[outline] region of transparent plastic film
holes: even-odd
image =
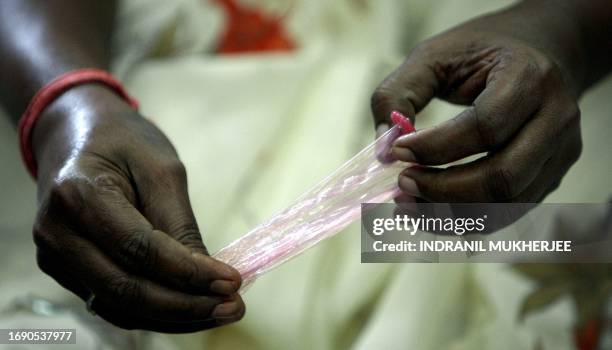
[[[390,147],[394,140],[402,134],[412,132],[413,128],[409,121],[398,113],[392,115],[395,125],[334,172],[300,197],[291,205],[216,253],[213,257],[234,267],[241,273],[243,280],[243,290],[262,274],[305,251],[319,242],[334,235],[359,218],[362,203],[384,203],[396,197],[400,192],[397,186],[397,180],[400,173],[408,164],[397,161],[393,161],[389,154]]]

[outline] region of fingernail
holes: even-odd
[[[402,191],[406,194],[418,197],[420,196],[420,192],[416,183],[414,179],[411,178],[404,174],[401,174],[399,180],[399,186]]]
[[[214,309],[211,315],[219,324],[225,324],[230,323],[236,320],[238,312],[238,304],[235,302],[224,302],[224,303],[217,305]]]
[[[394,145],[391,150],[391,154],[397,159],[406,162],[416,163],[417,162],[416,158],[414,154],[409,148],[403,147],[399,147]]]
[[[383,124],[379,124],[376,129],[376,137],[377,139],[385,133],[390,129],[389,125],[386,123],[381,123]]]
[[[400,146],[408,146],[410,141],[414,136],[413,134],[406,134],[398,137],[394,142],[395,145]]]
[[[237,283],[233,281],[223,280],[214,280],[210,285],[210,291],[211,291],[218,294],[229,295],[237,292],[238,288],[238,287]]]

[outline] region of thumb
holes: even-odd
[[[232,267],[209,256],[208,251],[204,244],[189,200],[186,170],[183,164],[177,158],[169,164],[157,167],[157,171],[150,170],[144,172],[147,176],[137,172],[134,175],[138,187],[147,189],[146,193],[137,193],[140,200],[142,214],[148,219],[155,229],[162,231],[192,251],[192,256],[198,263],[205,266],[204,270],[211,271],[213,276],[232,276],[229,285],[226,280],[211,285],[210,289],[218,293],[228,295],[238,290],[242,282],[240,273]]]
[[[376,89],[371,98],[371,108],[374,116],[375,124],[377,128],[382,124],[386,124],[391,125],[390,116],[393,111],[397,111],[408,117],[414,123],[415,116],[436,94],[440,85],[438,77],[434,69],[429,63],[427,55],[413,52],[404,63],[386,78]]]
[[[138,190],[138,197],[142,213],[156,229],[162,231],[189,248],[194,252],[209,255],[201,236],[190,202],[188,192],[186,170],[183,164],[178,159],[166,165],[159,165],[155,172],[150,169],[143,174],[134,173]]]

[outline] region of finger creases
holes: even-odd
[[[55,278],[59,278],[64,284],[78,287],[79,296],[85,297],[84,289],[95,295],[94,310],[110,322],[132,328],[151,329],[156,323],[159,328],[166,322],[181,324],[197,324],[201,327],[209,328],[213,326],[240,319],[244,313],[244,303],[238,294],[232,292],[229,296],[211,295],[196,295],[172,289],[133,273],[123,268],[91,242],[74,234],[62,236],[66,254],[50,260],[63,262],[64,269],[58,270],[57,264],[44,269]],[[225,313],[216,310],[221,305]],[[47,258],[42,264],[49,264]],[[182,328],[177,326],[176,332]]]
[[[517,134],[522,127],[532,118],[538,109],[539,99],[536,94],[530,92],[530,82],[525,82],[515,77],[500,76],[493,80],[477,98],[472,106],[467,108],[453,118],[438,125],[398,138],[394,145],[394,154],[401,159],[401,154],[411,154],[421,165],[444,165],[483,152],[496,151],[508,144]]]
[[[511,201],[519,196],[535,179],[556,150],[550,147],[559,135],[555,131],[550,125],[550,118],[537,117],[530,120],[525,126],[504,148],[468,163],[443,168],[421,167],[412,167],[407,169],[400,175],[399,186],[405,193],[416,196],[432,202],[502,202]]]
[[[186,169],[179,160],[175,159],[172,163],[168,161],[157,164],[152,159],[153,164],[142,164],[133,171],[135,179],[138,185],[139,205],[143,216],[151,223],[153,227],[166,233],[188,247],[197,252],[208,254],[207,250],[203,243],[196,219],[191,206],[188,193]],[[156,169],[149,171],[143,170],[151,167]]]
[[[232,281],[236,289],[226,288],[216,289],[230,294],[236,292],[240,286],[241,281],[239,273],[229,266],[207,256],[201,251],[195,250],[167,233],[156,229],[129,201],[118,192],[110,192],[100,195],[92,194],[87,202],[87,210],[83,210],[79,219],[81,233],[97,245],[111,258],[128,271],[136,275],[150,279],[171,288],[190,293],[211,293],[211,283],[218,280]],[[189,234],[200,239],[197,230]]]
[[[414,122],[415,115],[428,104],[438,91],[440,83],[438,78],[425,57],[415,55],[411,55],[403,64],[386,78],[376,89],[371,98],[371,106],[376,125],[383,123],[391,124],[390,116],[393,111],[399,112],[410,118]]]

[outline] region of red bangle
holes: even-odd
[[[122,84],[111,75],[104,71],[96,69],[80,69],[67,72],[58,77],[39,90],[30,102],[19,123],[18,130],[18,134],[22,159],[30,174],[35,180],[37,177],[37,167],[32,148],[32,136],[35,125],[39,117],[49,104],[65,92],[75,86],[92,83],[98,83],[103,84],[110,88],[126,101],[133,108],[138,109],[138,103],[135,99],[128,95]]]

